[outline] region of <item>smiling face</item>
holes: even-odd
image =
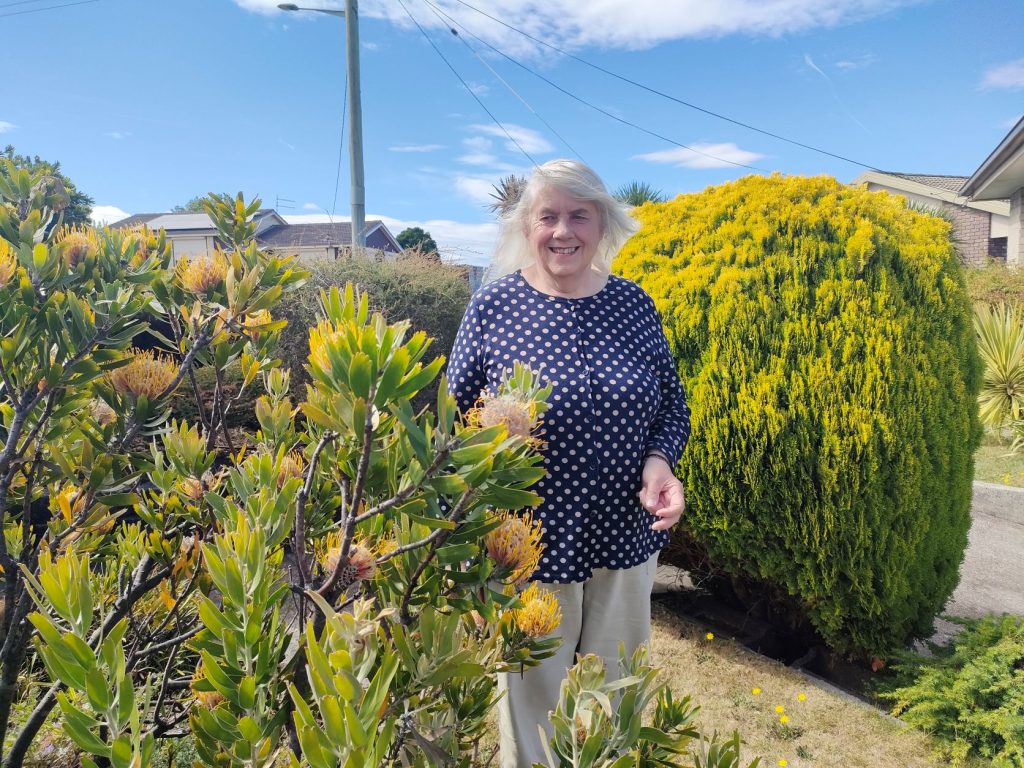
[[[603,234],[600,215],[597,206],[591,202],[574,198],[556,187],[545,187],[539,191],[533,203],[526,227],[526,235],[535,259],[535,269],[559,283],[570,283],[588,278],[592,263]]]

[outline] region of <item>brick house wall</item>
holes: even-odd
[[[956,243],[961,260],[967,264],[983,264],[990,255],[990,245],[991,223],[989,213],[971,208],[943,203],[942,207],[953,217],[953,238]],[[1002,257],[1005,258],[1005,250]]]

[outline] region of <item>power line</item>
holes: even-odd
[[[660,140],[694,153],[716,161],[758,172],[767,173],[765,169],[730,160],[695,148],[638,125],[596,105],[578,96],[520,62],[471,32],[445,13],[444,15],[472,37],[510,62],[523,69],[565,95],[613,120],[633,128]],[[423,0],[429,4],[431,0]]]
[[[469,43],[464,37],[460,36],[457,30],[453,27],[449,27],[451,33],[465,45],[478,61],[486,67],[490,72],[497,79],[539,120],[578,158],[585,163],[583,158],[577,150],[549,123],[531,106],[529,102],[510,85]],[[424,0],[443,24],[445,17],[454,22],[428,0]]]
[[[27,14],[64,8],[79,5],[99,2],[99,0],[79,0],[76,2],[72,2],[59,5],[43,7],[0,14],[0,18]],[[31,2],[36,0],[22,0],[22,2]],[[11,3],[12,6],[20,3]],[[10,7],[8,6],[0,6],[1,7]]]
[[[348,72],[346,67],[344,91],[344,100],[340,134],[335,186],[331,212],[332,216],[335,215],[342,166],[348,99]]]
[[[456,77],[479,105],[506,136],[530,162],[532,166],[537,166],[536,161],[530,156],[497,118],[491,112],[456,70],[425,31],[406,6],[403,0],[397,0],[403,9],[427,41]]]
[[[600,66],[537,38],[462,0],[455,0],[460,4],[513,31],[536,43],[614,78],[681,105],[727,122],[799,147],[871,170],[879,170],[874,166],[795,140],[724,115],[676,97]]]
[[[41,2],[44,0],[17,0],[14,2],[0,3],[0,8],[13,7],[11,6],[23,5],[37,2]]]

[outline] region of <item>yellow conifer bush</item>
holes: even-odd
[[[806,178],[773,176],[747,178],[637,210],[643,228],[617,258],[616,271],[640,283],[656,300],[691,403],[693,436],[681,465],[689,506],[672,548],[680,566],[726,576],[745,591],[783,603],[796,617],[807,618],[834,649],[879,655],[930,631],[933,619],[955,587],[967,540],[974,450],[980,438],[976,399],[982,377],[964,280],[945,221],[908,209],[902,198],[846,187],[829,177]]]

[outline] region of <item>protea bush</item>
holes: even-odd
[[[676,562],[698,574],[730,582],[739,596],[797,622],[807,620],[833,648],[868,655],[884,654],[913,637],[928,634],[935,616],[955,588],[969,528],[974,451],[980,438],[977,402],[981,373],[969,302],[947,222],[909,209],[902,198],[846,187],[829,178],[788,178],[752,177],[635,210],[643,228],[618,257],[616,270],[640,283],[655,299],[691,402],[693,435],[681,466],[687,492],[688,510],[673,540]]]
[[[493,673],[530,666],[554,651],[559,616],[550,593],[522,584],[536,566],[539,543],[528,509],[540,500],[528,488],[542,473],[536,439],[503,421],[461,420],[443,385],[434,407],[416,413],[409,401],[436,378],[444,359],[425,362],[429,339],[368,311],[368,298],[350,285],[321,295],[321,321],[311,333],[306,397],[297,404],[274,351],[283,322],[273,319],[277,303],[306,277],[292,260],[262,253],[254,244],[251,220],[260,203],[212,195],[205,206],[218,230],[222,251],[175,265],[164,235],[141,230],[63,234],[45,182],[7,166],[0,175],[0,500],[4,529],[0,544],[0,731],[4,766],[23,766],[40,731],[72,740],[84,765],[148,766],[166,741],[189,738],[202,766],[413,766],[486,764],[479,744],[498,694]],[[242,395],[225,389],[223,372],[239,366],[245,387],[259,387],[253,434],[228,433],[226,416]],[[529,370],[516,369],[499,395],[537,415],[547,393]],[[196,424],[169,420],[172,395],[185,391],[198,399]],[[653,726],[644,738],[683,748],[685,737]],[[165,344],[161,351],[138,351],[134,340],[146,328]],[[199,366],[213,371],[207,393],[195,374]]]

